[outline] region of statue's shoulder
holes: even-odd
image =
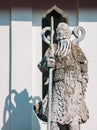
[[[50,55],[52,51],[51,47],[49,46],[46,51],[45,54],[46,57]],[[55,51],[56,51],[58,47],[57,43],[53,43],[54,52]]]
[[[58,48],[58,44],[56,43],[52,44],[54,45],[54,50],[56,51]]]
[[[79,46],[79,45],[72,43],[71,45],[71,49],[74,57],[76,60],[76,61],[84,63],[87,63],[88,62],[86,57],[84,53],[80,47]]]
[[[58,44],[57,43],[53,43],[53,47],[55,51],[58,49]],[[51,47],[47,47],[49,48],[46,50],[50,51],[51,49]]]

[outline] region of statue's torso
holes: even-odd
[[[52,104],[52,120],[55,121],[56,121],[62,124],[68,124],[72,121],[75,116],[78,116],[78,113],[81,111],[79,110],[81,106],[82,104],[83,106],[83,114],[85,111],[85,115],[87,111],[85,104],[83,105],[83,103],[84,99],[82,89],[81,82],[79,82],[79,77],[81,81],[81,69],[78,63],[73,56],[72,51],[70,51],[66,57],[62,58],[57,58],[56,61],[56,66],[54,72],[53,79],[54,77],[53,87]],[[80,114],[79,116],[79,120],[81,120]]]
[[[83,63],[84,63],[85,58],[79,47],[74,46],[71,49],[65,57],[60,57],[56,55],[55,54],[55,58],[56,64],[53,73],[53,82],[52,99],[52,115],[51,120],[55,122],[59,122],[61,124],[68,124],[73,121],[76,116],[78,116],[79,122],[82,123],[82,122],[87,120],[88,118],[88,111],[84,101],[84,96],[82,88],[82,77],[80,61]],[[46,56],[49,56],[50,52],[49,50],[48,53],[47,52]],[[47,108],[49,107],[46,107],[46,111],[45,111],[47,114]],[[56,45],[55,47],[57,48]],[[77,57],[78,55],[78,59]]]

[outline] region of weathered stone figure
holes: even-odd
[[[42,60],[39,65],[39,69],[43,72],[47,74],[50,67],[53,68],[53,83],[52,98],[51,107],[52,111],[51,123],[51,130],[60,130],[60,124],[65,125],[63,124],[68,124],[70,130],[79,130],[79,124],[82,123],[86,122],[89,117],[89,115],[85,102],[85,93],[87,85],[88,79],[88,75],[87,73],[88,69],[88,65],[87,67],[88,62],[84,54],[77,44],[72,43],[70,39],[71,37],[71,33],[70,29],[66,23],[62,22],[58,24],[56,31],[56,39],[57,43],[54,43],[54,57],[50,57],[51,51],[51,50],[52,49],[48,48]],[[43,114],[47,116],[48,106],[47,107],[48,97],[48,93],[42,102],[43,110]],[[35,107],[36,113],[38,113],[39,108],[40,108],[38,103]]]

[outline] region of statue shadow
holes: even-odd
[[[31,96],[30,98],[26,89],[23,90],[23,91],[19,93],[15,90],[12,90],[11,92],[6,98],[4,110],[3,117],[3,126],[1,130],[40,130],[40,125],[38,120],[34,112],[33,107],[35,105],[36,101],[40,101],[42,99],[38,96],[33,97]]]

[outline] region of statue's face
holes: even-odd
[[[68,39],[70,38],[71,34],[69,27],[66,23],[62,22],[60,23],[59,23],[56,30],[57,36],[57,40]]]
[[[68,30],[62,29],[61,29],[57,31],[57,36],[58,40],[67,39],[69,35],[69,34]]]
[[[70,42],[71,32],[68,25],[65,23],[62,22],[58,24],[56,31],[57,35],[56,39],[59,41],[58,44],[58,48],[56,52],[56,53],[58,56],[62,56],[62,57],[66,56],[70,47]]]

